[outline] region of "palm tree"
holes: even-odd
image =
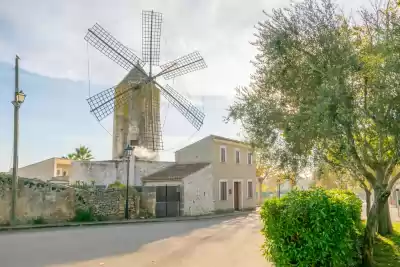
[[[91,151],[88,147],[84,146],[81,145],[81,146],[75,149],[75,152],[67,155],[67,158],[75,160],[90,160],[94,159],[94,158],[91,153]]]

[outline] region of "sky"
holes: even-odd
[[[83,39],[88,29],[97,22],[137,55],[141,57],[141,10],[152,10],[163,13],[161,48],[161,64],[197,50],[201,52],[209,68],[167,81],[160,80],[161,85],[168,84],[197,105],[206,113],[204,127],[198,132],[172,107],[163,100],[161,110],[162,127],[165,152],[161,152],[161,160],[173,160],[174,151],[210,134],[215,134],[237,139],[240,132],[240,125],[223,123],[223,117],[227,115],[227,109],[234,99],[235,87],[249,84],[253,67],[250,62],[257,53],[250,42],[255,40],[255,25],[264,18],[263,10],[270,12],[273,8],[288,7],[290,0],[253,0],[249,1],[235,0],[115,0],[111,2],[104,0],[43,0],[39,1],[21,0],[0,0],[0,171],[6,171],[11,167],[13,134],[13,107],[11,103],[14,89],[14,54],[20,55],[20,88],[28,95],[20,110],[20,130],[19,167],[49,158],[66,155],[80,145],[88,146],[97,160],[111,159],[112,134],[112,115],[100,124],[91,114],[86,101],[87,97],[115,85],[126,75],[126,71],[86,43]],[[339,0],[339,5],[349,11],[369,1],[363,0],[348,1]]]

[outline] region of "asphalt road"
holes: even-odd
[[[270,266],[261,255],[260,249],[263,239],[260,233],[260,224],[258,216],[254,213],[247,216],[232,218],[179,222],[155,223],[127,225],[39,230],[32,232],[0,233],[0,267],[46,267],[50,266],[67,267],[90,267],[98,266],[121,267],[146,267],[150,266],[177,267],[202,267],[207,266],[230,267],[239,266],[266,267]]]

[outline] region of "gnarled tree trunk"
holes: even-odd
[[[379,217],[384,209],[390,194],[387,190],[382,190],[382,186],[374,188],[375,197],[374,202],[368,214],[367,223],[366,227],[364,231],[364,236],[362,252],[362,267],[373,267],[373,249],[374,239],[376,231],[378,224]]]
[[[371,191],[366,188],[364,188],[365,193],[366,197],[366,216],[368,217],[369,212],[371,209]]]
[[[378,233],[381,235],[385,235],[392,234],[393,232],[393,228],[391,220],[390,211],[390,205],[388,200],[386,200],[386,202],[383,207],[381,211],[378,216]]]

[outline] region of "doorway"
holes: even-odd
[[[241,194],[240,190],[241,186],[240,187],[241,183],[242,182],[234,182],[234,188],[233,192],[234,202],[234,209],[235,211],[239,211],[240,209],[240,194]]]

